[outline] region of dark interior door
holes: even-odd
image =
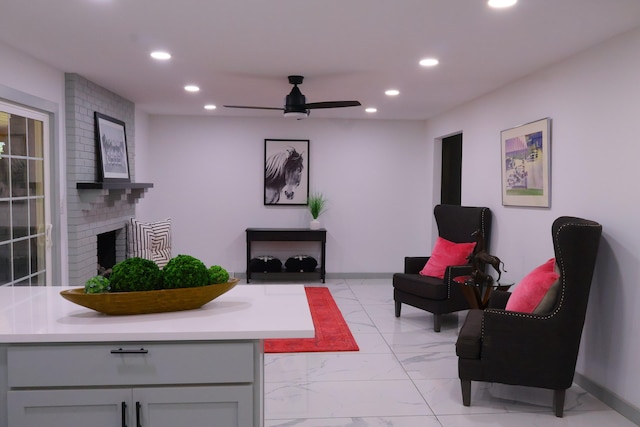
[[[461,180],[462,158],[462,133],[447,137],[442,139],[442,162],[441,185],[441,204],[461,205]]]

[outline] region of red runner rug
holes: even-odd
[[[341,351],[358,351],[359,347],[353,337],[348,326],[334,300],[328,288],[322,287],[305,287],[311,314],[315,329],[315,338],[308,338],[268,339],[264,340],[264,353],[322,352]]]

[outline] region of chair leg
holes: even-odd
[[[560,417],[561,418],[563,417],[563,413],[565,397],[565,391],[567,391],[563,389],[561,390],[554,390],[554,395],[553,408],[555,412],[556,417]]]
[[[434,314],[434,331],[436,332],[440,332],[441,328],[441,315],[439,314]]]
[[[469,407],[470,406],[471,384],[471,380],[460,379],[461,385],[462,395],[463,405]]]
[[[400,317],[401,309],[401,302],[397,301],[395,301],[395,317]]]

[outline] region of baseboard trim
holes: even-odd
[[[391,281],[392,277],[394,273],[327,273],[325,278],[332,279],[387,279]]]
[[[387,279],[391,281],[394,273],[326,273],[325,278],[328,279]],[[231,277],[238,277],[236,278],[246,279],[246,272],[234,272]]]
[[[640,409],[627,402],[619,396],[582,375],[576,372],[574,376],[574,382],[588,392],[637,425],[640,425]]]

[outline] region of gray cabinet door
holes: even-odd
[[[103,427],[125,426],[166,427],[186,426],[193,427],[210,427],[214,425],[229,427],[246,427],[260,424],[254,423],[253,400],[253,385],[237,385],[232,386],[213,386],[179,387],[53,390],[8,391],[8,427],[61,427],[80,426]]]
[[[123,413],[131,410],[131,389],[95,389],[91,390],[55,390],[11,391],[7,392],[8,406],[8,426],[13,427],[63,427],[78,426],[107,427],[122,426]],[[127,421],[126,425],[133,426],[134,424]],[[123,404],[127,405],[123,409]]]
[[[133,406],[132,411],[136,413],[136,404],[140,404],[136,416],[139,417],[140,425],[147,427],[174,427],[178,426],[201,427],[221,426],[230,427],[246,427],[260,424],[254,424],[253,401],[253,385],[235,385],[233,386],[216,386],[149,388],[137,388],[133,390]]]

